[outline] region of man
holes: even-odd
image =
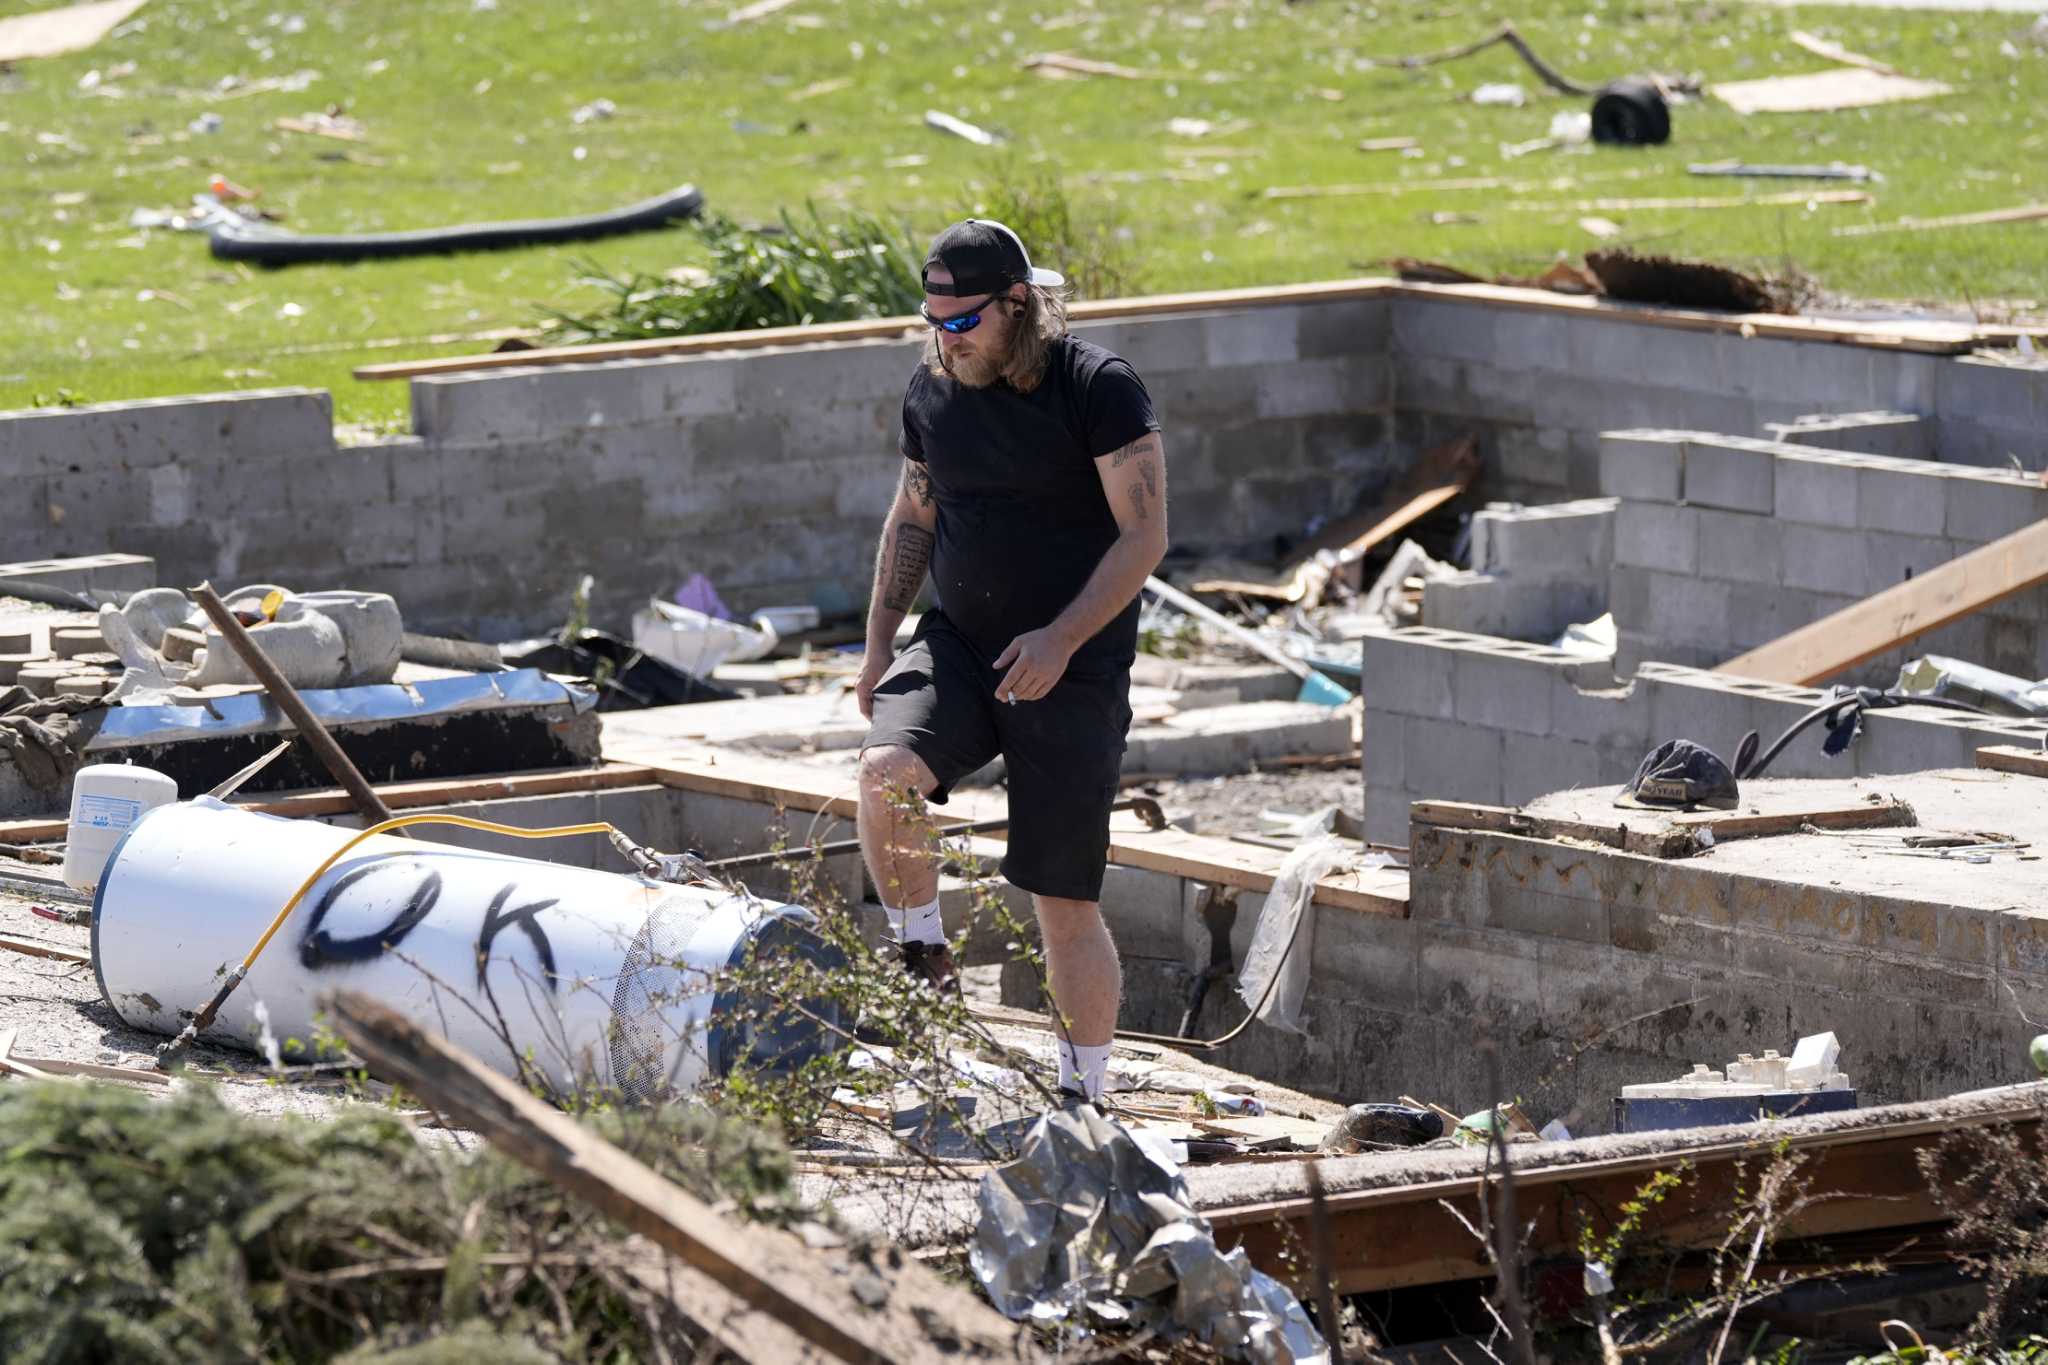
[[[1032,267],[1022,242],[1003,224],[967,219],[935,238],[923,274],[931,343],[905,390],[901,480],[882,533],[857,700],[872,724],[861,755],[859,831],[867,863],[910,972],[938,989],[957,989],[956,972],[944,939],[921,797],[943,803],[952,786],[999,755],[1006,761],[1011,821],[1002,875],[1032,895],[1047,961],[1063,1089],[1098,1099],[1119,1007],[1120,967],[1098,906],[1129,713],[1129,673],[1136,648],[1139,591],[1167,547],[1164,449],[1150,399],[1134,371],[1119,357],[1067,334],[1059,273]],[[938,600],[900,657],[892,641],[930,571]]]

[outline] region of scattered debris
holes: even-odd
[[[853,84],[851,78],[840,77],[817,81],[789,94],[788,99],[792,102],[801,102],[831,94],[850,88]]]
[[[1503,21],[1495,32],[1465,45],[1433,53],[1401,57],[1372,57],[1364,59],[1368,66],[1415,69],[1470,57],[1497,44],[1507,44],[1548,87],[1561,94],[1583,96],[1595,93],[1592,88],[1570,80],[1540,58],[1519,34],[1511,22]]]
[[[1238,974],[1238,994],[1255,1017],[1270,1026],[1300,1035],[1307,1033],[1301,1023],[1301,1010],[1308,984],[1314,939],[1314,912],[1309,902],[1315,884],[1349,862],[1352,854],[1342,841],[1330,835],[1308,840],[1289,853],[1263,903],[1250,945]]]
[[[1700,197],[1599,198],[1574,201],[1512,201],[1503,207],[1517,210],[1555,212],[1618,212],[1664,210],[1692,210],[1787,206],[1811,207],[1871,203],[1874,197],[1863,191],[1796,191],[1756,196]]]
[[[794,4],[797,0],[755,0],[755,2],[732,11],[727,15],[725,23],[728,27],[741,25],[761,19],[779,12]]]
[[[1118,64],[1057,53],[1043,53],[1027,57],[1022,63],[1022,67],[1042,77],[1060,79],[1076,77],[1101,76],[1132,80],[1157,79],[1162,73],[1146,71]]]
[[[1521,85],[1510,83],[1490,83],[1481,85],[1474,89],[1469,98],[1475,105],[1520,107],[1527,102],[1527,93]]]
[[[1832,236],[1855,236],[1897,232],[1911,232],[2034,221],[2048,219],[2048,201],[2009,208],[1928,218],[1906,217],[1890,223],[1854,225],[1832,229]]]
[[[609,120],[617,115],[617,106],[610,98],[600,98],[576,108],[571,115],[571,124],[576,125],[585,125],[593,122]]]
[[[1707,308],[1749,313],[1789,313],[1767,281],[1711,262],[1685,261],[1663,256],[1644,255],[1618,248],[1587,253],[1586,265],[1608,297],[1622,301],[1690,308]]]
[[[647,608],[635,614],[632,623],[634,647],[699,678],[706,679],[724,662],[744,662],[766,657],[779,643],[780,635],[771,618],[756,614],[753,628],[686,606],[651,598]]]
[[[1410,136],[1394,136],[1390,137],[1363,139],[1357,145],[1357,150],[1370,153],[1394,151],[1404,151],[1420,148],[1420,143],[1417,138]]]
[[[1689,1074],[1668,1082],[1624,1085],[1614,1107],[1614,1131],[1628,1133],[1751,1122],[1761,1118],[1834,1112],[1857,1108],[1857,1094],[1849,1078],[1835,1067],[1841,1048],[1832,1031],[1801,1038],[1789,1059],[1769,1049],[1759,1059],[1743,1053],[1722,1072],[1696,1063]]]
[[[1578,219],[1578,225],[1592,236],[1602,239],[1610,239],[1622,235],[1624,230],[1621,225],[1608,218],[1596,216],[1586,216]]]
[[[1968,662],[1931,654],[1911,661],[1902,667],[1894,688],[1898,693],[1958,700],[1993,714],[2020,717],[2048,716],[2048,680],[2032,681]]]
[[[1740,114],[1826,112],[1937,97],[1953,92],[1946,83],[1885,74],[1856,66],[1794,76],[1773,77],[1711,85],[1709,92]]]
[[[1837,161],[1824,164],[1770,164],[1748,163],[1729,158],[1724,161],[1688,164],[1687,171],[1693,175],[1756,178],[1845,180],[1860,182],[1882,179],[1866,166]]]
[[[1880,74],[1894,76],[1901,74],[1895,67],[1873,58],[1854,52],[1826,39],[1802,30],[1793,30],[1789,35],[1790,41],[1808,52],[1839,64],[1863,68]]]
[[[1511,159],[1537,151],[1550,150],[1586,143],[1592,132],[1592,116],[1584,112],[1564,111],[1554,116],[1548,133],[1543,137],[1520,143],[1501,145],[1500,150],[1504,159]]]
[[[1593,140],[1601,144],[1632,146],[1660,145],[1668,141],[1670,133],[1669,106],[1663,91],[1655,82],[1627,79],[1611,83],[1597,95],[1590,112],[1590,131]]]
[[[0,64],[60,55],[93,47],[142,6],[146,0],[99,0],[93,2],[0,18]]]
[[[1209,1222],[1195,1211],[1180,1167],[1159,1141],[1136,1134],[1092,1105],[1077,1104],[1041,1118],[1027,1134],[1018,1158],[983,1177],[978,1196],[980,1213],[969,1264],[997,1309],[1013,1319],[1068,1323],[1080,1330],[1111,1325],[1173,1336],[1192,1334],[1230,1360],[1254,1361],[1262,1365],[1320,1365],[1329,1351],[1292,1292],[1249,1264],[1242,1250],[1219,1252]]]
[[[927,110],[923,117],[926,126],[962,139],[979,146],[993,146],[1005,140],[997,134],[938,110]]]
[[[210,225],[210,250],[215,257],[277,267],[310,262],[335,262],[493,249],[584,240],[659,229],[701,215],[704,197],[694,186],[684,185],[664,194],[617,210],[573,217],[493,223],[381,233],[313,235],[296,233],[243,219],[226,220]]]
[[[1442,1117],[1430,1109],[1398,1104],[1356,1104],[1349,1107],[1345,1114],[1328,1132],[1320,1144],[1323,1151],[1339,1154],[1353,1154],[1366,1151],[1416,1147],[1444,1138],[1446,1131]]]
[[[272,126],[280,131],[305,135],[319,136],[342,141],[358,142],[366,139],[367,135],[364,125],[358,120],[341,111],[338,106],[325,111],[310,112],[297,117],[281,117],[275,120]]]
[[[1457,571],[1454,566],[1436,559],[1413,540],[1403,540],[1360,602],[1360,613],[1369,619],[1376,619],[1395,626],[1420,625],[1424,585],[1428,580],[1453,576]]]

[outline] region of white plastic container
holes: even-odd
[[[81,767],[74,776],[66,851],[62,869],[63,881],[76,889],[90,892],[96,887],[114,847],[147,812],[175,802],[179,796],[175,780],[160,772],[130,764],[100,764]]]
[[[319,1031],[320,995],[338,987],[367,993],[516,1078],[521,1055],[565,1090],[590,1081],[650,1100],[725,1073],[742,1052],[797,1064],[832,1043],[830,1035],[783,1012],[764,1024],[718,973],[757,947],[787,944],[815,960],[828,959],[807,911],[709,887],[683,886],[430,842],[430,824],[412,840],[380,835],[353,848],[308,891],[204,1037],[254,1050],[263,1047],[259,1003],[280,1046],[293,1037],[309,1047]],[[91,949],[102,995],[125,1023],[169,1035],[208,1000],[305,878],[353,832],[313,821],[279,819],[202,798],[152,811],[129,832],[107,867],[95,901]],[[807,1002],[829,1021],[837,1015],[827,1002]]]

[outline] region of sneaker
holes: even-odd
[[[905,971],[914,978],[922,980],[938,993],[960,995],[961,987],[958,971],[947,945],[913,942],[902,944],[902,960]]]

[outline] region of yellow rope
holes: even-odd
[[[312,887],[350,850],[376,835],[415,824],[445,824],[523,839],[540,839],[588,834],[612,834],[616,828],[606,821],[536,829],[525,829],[454,814],[424,813],[392,818],[356,833],[319,864],[292,895],[244,959],[240,970],[245,974]]]

